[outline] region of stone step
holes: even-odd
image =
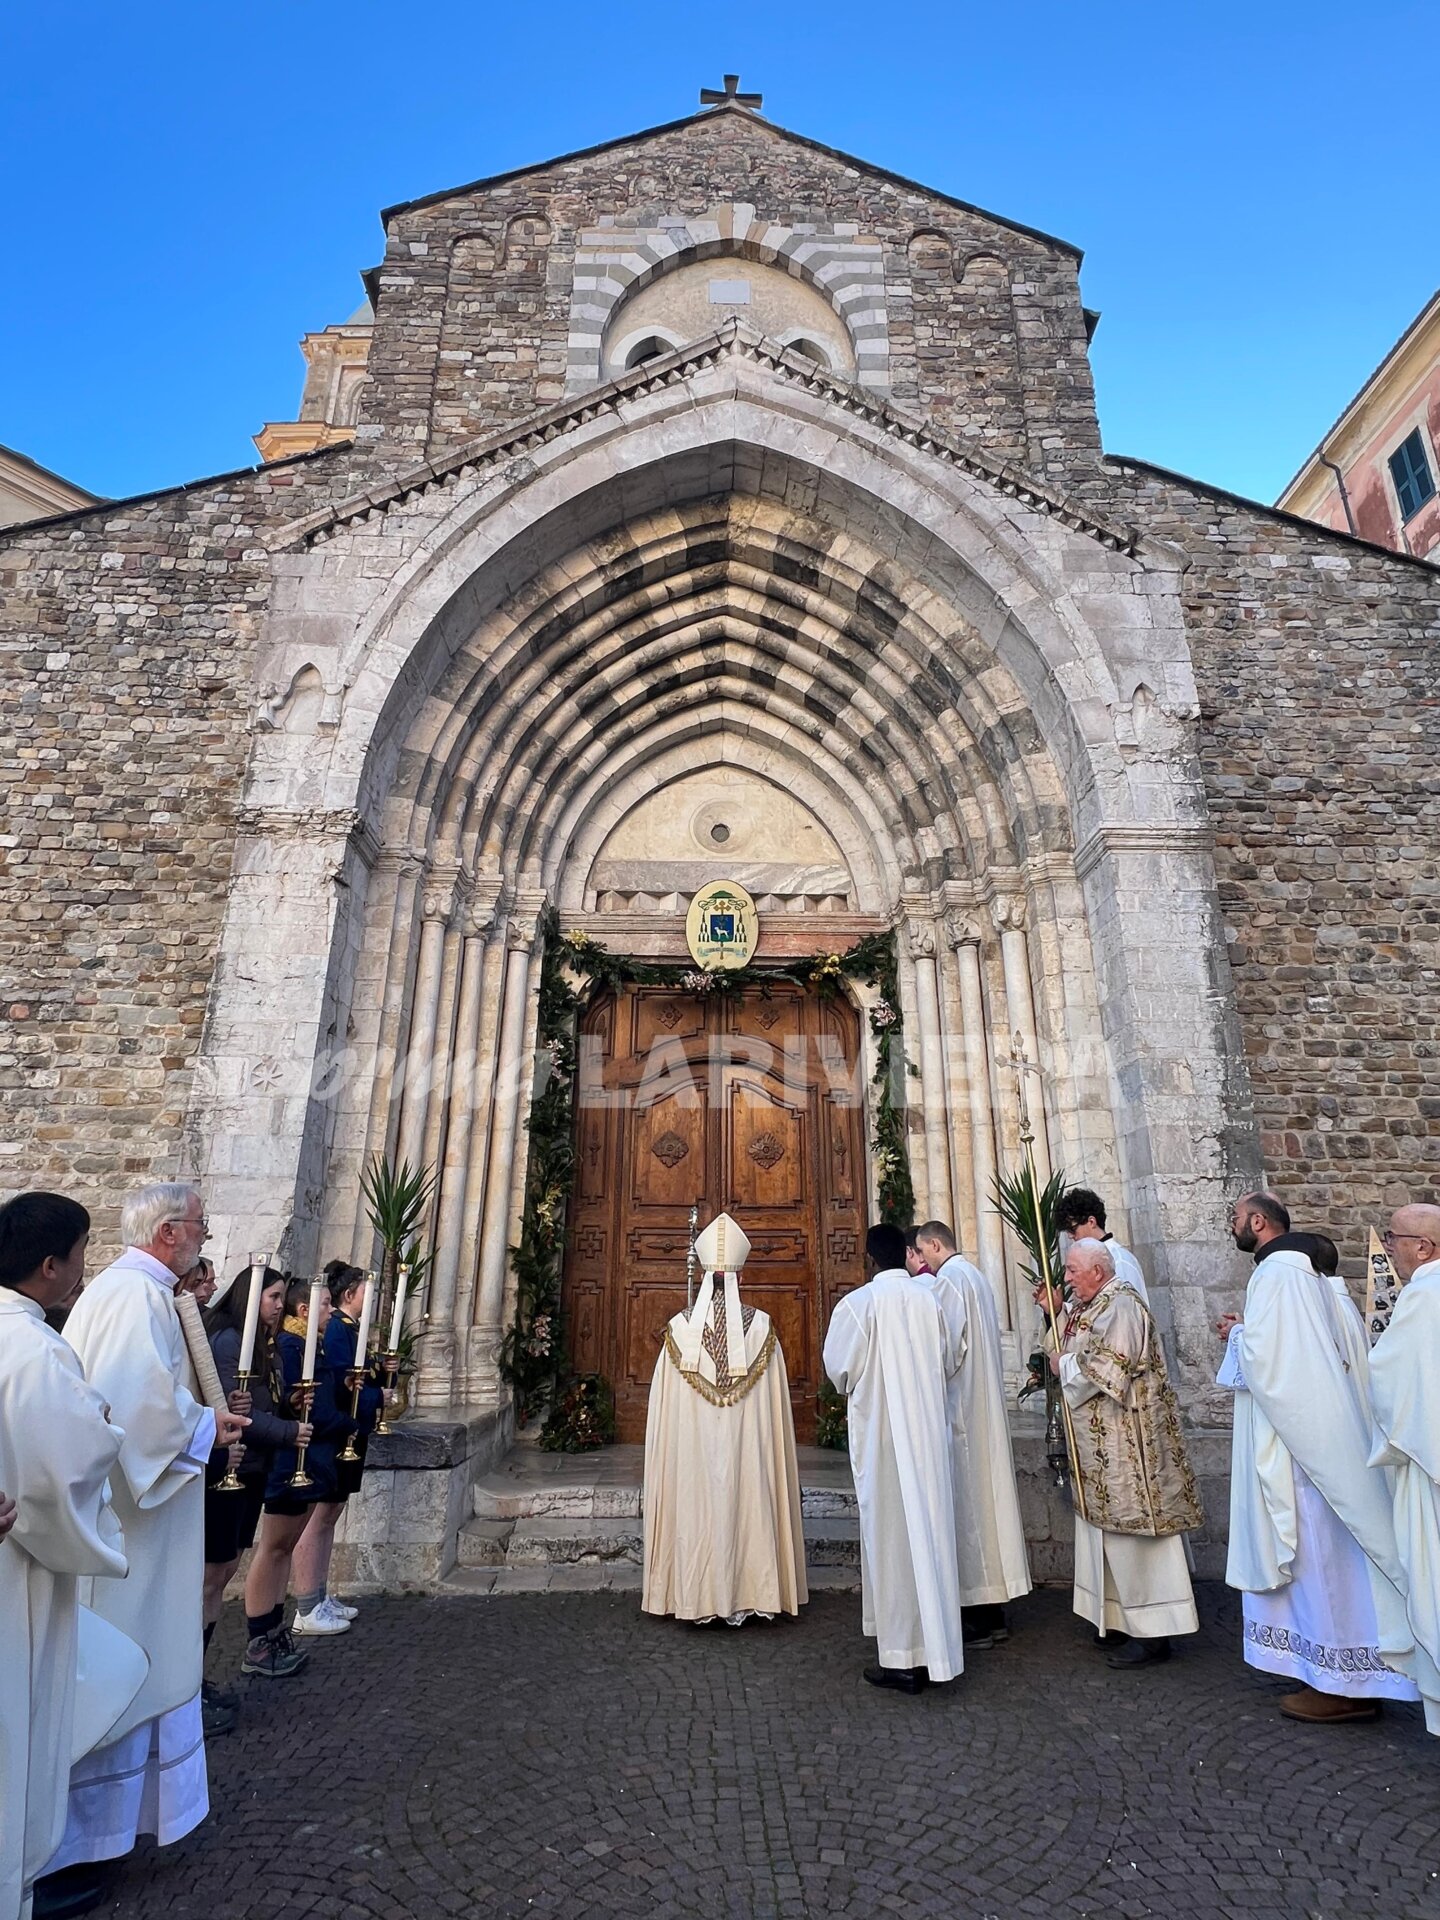
[[[625,1564],[639,1567],[643,1559],[643,1536],[638,1521],[625,1516],[598,1517],[543,1515],[512,1520],[473,1518],[459,1529],[458,1566],[467,1569],[506,1569]],[[807,1516],[804,1526],[807,1565],[814,1569],[859,1569],[859,1523],[852,1514]]]
[[[600,1486],[562,1482],[541,1486],[519,1484],[514,1477],[494,1475],[476,1481],[472,1508],[477,1519],[510,1523],[523,1519],[608,1520],[639,1520],[641,1513],[641,1487],[637,1484]],[[854,1517],[858,1511],[853,1487],[839,1483],[801,1486],[802,1512],[806,1518]]]

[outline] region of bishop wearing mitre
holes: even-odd
[[[768,1314],[741,1304],[738,1279],[751,1245],[735,1221],[723,1213],[698,1236],[695,1249],[704,1275],[693,1309],[675,1315],[668,1324],[650,1391],[644,1467],[644,1539],[642,1610],[698,1623],[721,1621],[737,1626],[751,1615],[795,1614],[808,1597],[796,1448],[785,1361]]]

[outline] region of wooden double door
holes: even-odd
[[[722,1211],[736,1219],[752,1243],[741,1281],[743,1299],[770,1314],[785,1354],[798,1436],[813,1439],[824,1333],[836,1300],[862,1280],[867,1187],[858,1019],[848,1004],[777,984],[766,997],[752,987],[741,998],[699,997],[642,987],[604,996],[581,1021],[576,1097],[576,1166],[567,1237],[563,1301],[571,1363],[578,1372],[601,1372],[614,1388],[620,1439],[643,1440],[651,1376],[669,1317],[685,1306],[689,1209],[698,1202],[701,1228]]]

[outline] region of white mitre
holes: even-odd
[[[739,1273],[752,1247],[749,1239],[731,1216],[722,1212],[698,1236],[695,1242],[695,1252],[703,1270],[708,1273]]]
[[[722,1285],[726,1311],[727,1362],[732,1375],[743,1375],[746,1370],[744,1322],[741,1312],[736,1277],[750,1251],[750,1240],[728,1214],[721,1213],[696,1237],[695,1252],[705,1273],[694,1307],[689,1314],[676,1315],[671,1324],[682,1373],[693,1374],[701,1367],[703,1333],[710,1317],[717,1281]]]

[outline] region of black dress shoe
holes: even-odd
[[[863,1676],[866,1681],[874,1686],[891,1689],[913,1695],[923,1691],[929,1684],[928,1670],[922,1667],[910,1669],[893,1669],[875,1665],[865,1667]]]
[[[106,1899],[119,1868],[120,1862],[111,1860],[92,1863],[80,1863],[43,1877],[33,1884],[33,1920],[70,1920],[91,1911]]]
[[[1116,1669],[1127,1669],[1168,1662],[1172,1656],[1171,1642],[1166,1636],[1152,1639],[1130,1639],[1123,1649],[1108,1656],[1106,1665]]]
[[[1097,1629],[1092,1636],[1092,1645],[1101,1650],[1112,1650],[1130,1643],[1131,1636],[1120,1630],[1110,1630],[1102,1635]]]

